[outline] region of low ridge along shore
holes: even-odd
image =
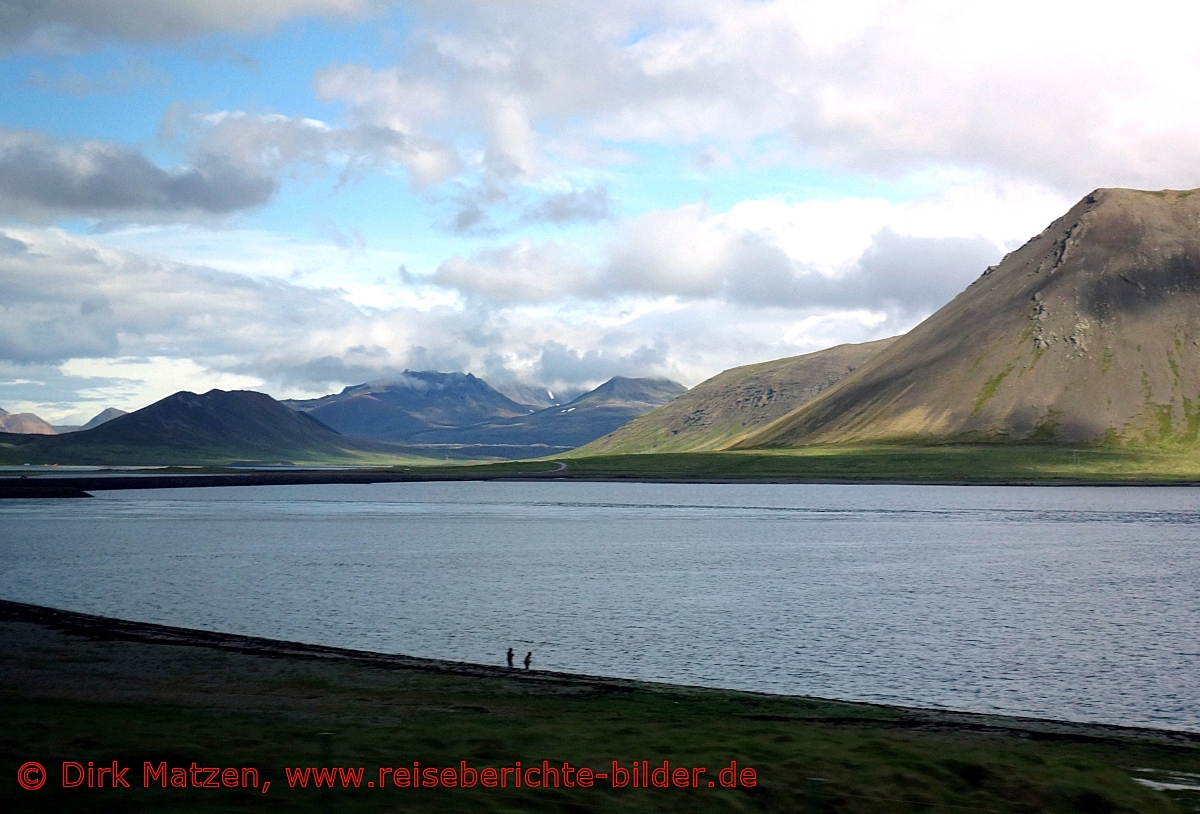
[[[0,702],[5,723],[0,800],[7,811],[714,811],[875,812],[879,811],[1144,812],[1195,811],[1200,804],[1200,733],[1118,727],[767,695],[415,658],[136,623],[0,600]],[[87,787],[88,765],[125,773],[130,788]],[[298,783],[303,769],[314,779],[322,767],[333,767],[334,789]],[[436,785],[412,786],[410,768],[434,769]],[[488,768],[506,780],[504,789],[478,780]],[[519,760],[527,782],[517,789],[512,771]],[[572,787],[552,785],[571,766]],[[596,775],[586,788],[577,772],[586,766]],[[36,786],[37,765],[45,769],[44,785]],[[167,776],[187,786],[162,788]],[[545,766],[548,788],[536,784]]]

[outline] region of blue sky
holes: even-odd
[[[0,407],[65,423],[82,421],[109,405],[133,410],[179,389],[248,387],[280,397],[316,395],[409,369],[467,370],[494,382],[587,388],[615,375],[664,376],[692,385],[729,367],[906,331],[1096,186],[1189,187],[1200,185],[1200,49],[1190,40],[1197,12],[1173,3],[1147,3],[1135,18],[1072,2],[977,7],[937,0],[816,2],[392,3],[381,0],[169,0],[0,2]]]

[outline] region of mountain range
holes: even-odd
[[[152,464],[258,462],[365,462],[413,455],[401,447],[342,436],[305,414],[291,410],[263,393],[213,390],[203,394],[179,392],[132,413],[119,416],[88,430],[56,435],[0,435],[0,460],[10,463],[115,464]]]
[[[396,442],[406,441],[423,432],[463,427],[491,419],[528,415],[537,408],[510,400],[473,374],[405,371],[401,377],[347,387],[339,393],[309,400],[285,400],[281,402],[293,409],[307,414],[343,434]]]
[[[283,404],[259,393],[180,393],[144,409],[68,435],[0,434],[0,459],[101,463],[194,460],[359,460],[413,456],[441,458],[529,457],[579,448],[575,455],[783,448],[816,445],[981,443],[1098,444],[1113,447],[1195,449],[1200,443],[1200,191],[1098,189],[974,281],[963,293],[903,336],[730,369],[688,391],[672,381],[618,378],[564,404],[541,407],[516,401],[468,373],[406,372],[399,378],[345,388],[341,393]],[[38,427],[36,416],[0,414],[4,427]]]
[[[18,434],[28,434],[51,435],[90,429],[118,416],[126,414],[125,411],[110,407],[95,416],[82,426],[68,425],[52,425],[32,413],[10,414],[0,408],[0,432]]]
[[[540,410],[515,403],[470,374],[407,372],[402,380],[348,387],[341,394],[286,405],[258,392],[213,390],[203,394],[180,392],[133,413],[106,412],[89,424],[107,417],[93,427],[63,434],[0,433],[0,463],[119,464],[327,463],[360,464],[496,458],[527,458],[560,452],[600,436],[684,390],[680,385],[662,380],[614,379],[565,406]],[[330,427],[312,413],[339,423],[346,434]],[[361,436],[373,432],[396,441]]]
[[[401,377],[346,388],[340,393],[310,400],[290,400],[283,402],[346,435],[435,448],[468,446],[486,448],[486,457],[533,457],[568,450],[611,432],[629,420],[665,403],[686,389],[681,385],[667,380],[616,378],[568,402],[538,409],[534,405],[517,403],[472,374],[405,371]]]
[[[687,389],[680,384],[664,379],[639,379],[616,377],[567,403],[519,416],[499,417],[464,427],[424,431],[410,437],[413,443],[449,443],[524,446],[539,448],[539,455],[572,449],[613,431],[640,415],[669,402]]]

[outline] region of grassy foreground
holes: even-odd
[[[569,476],[697,480],[767,480],[825,482],[985,483],[1153,483],[1200,482],[1200,453],[1194,451],[1117,449],[1022,445],[969,445],[915,446],[872,446],[809,447],[796,449],[567,457]]]
[[[1200,484],[1200,452],[1095,448],[1075,449],[1049,446],[947,445],[941,446],[814,447],[788,450],[634,454],[602,456],[567,456],[487,463],[408,464],[387,466],[360,466],[323,470],[290,469],[270,471],[236,470],[220,466],[147,470],[135,481],[102,471],[45,478],[45,472],[0,475],[0,497],[82,497],[86,492],[108,489],[213,486],[496,480],[589,480],[610,481],[959,484],[1065,485],[1070,484],[1117,485]]]
[[[1200,771],[1200,736],[890,708],[423,661],[197,633],[63,614],[0,602],[0,706],[6,735],[0,742],[0,807],[8,811],[560,811],[564,812],[681,811],[897,812],[938,811],[1063,812],[1165,812],[1198,810],[1200,794],[1185,790],[1155,790],[1133,778],[1186,786]],[[624,767],[644,758],[651,766],[708,767],[697,788],[612,788],[610,780],[596,780],[593,788],[482,788],[367,788],[382,766],[461,767],[540,766],[543,759],[608,772],[614,759]],[[144,763],[174,767],[255,768],[269,790],[143,787]],[[129,770],[130,789],[61,788],[62,761],[109,766],[115,761]],[[285,768],[328,766],[365,770],[358,789],[289,788]],[[707,787],[733,761],[756,772],[754,787]],[[18,768],[33,760],[47,767],[49,781],[37,791],[18,786]]]
[[[365,457],[311,460],[295,458],[300,465],[338,465],[343,471],[254,473],[242,469],[243,481],[259,483],[323,483],[419,480],[558,479],[708,482],[730,481],[765,482],[950,484],[1200,484],[1200,450],[1179,449],[1085,447],[1077,448],[1043,445],[944,445],[932,446],[900,445],[860,446],[834,446],[738,451],[596,455],[584,455],[577,451],[543,458],[489,462]],[[215,460],[200,467],[156,469],[160,475],[228,475],[235,471]],[[114,488],[84,484],[107,473],[78,474],[78,488]],[[15,474],[0,477],[0,488],[20,477]],[[0,464],[6,461],[0,444]]]

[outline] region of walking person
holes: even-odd
[[[514,665],[514,650],[510,647],[507,652],[507,666],[512,669]]]
[[[530,665],[532,660],[532,653],[531,651],[527,653],[524,659],[524,665],[526,670],[530,669]]]

